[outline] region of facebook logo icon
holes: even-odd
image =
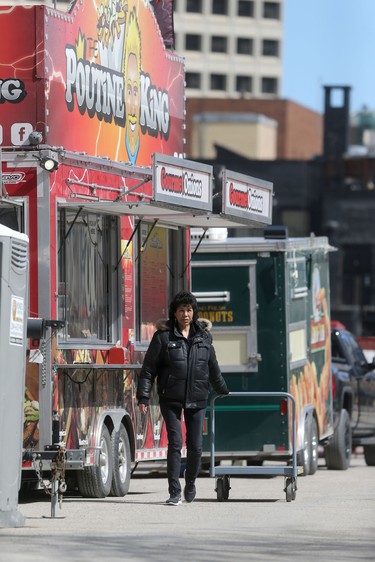
[[[11,141],[12,145],[21,146],[19,145],[29,144],[28,138],[33,129],[32,125],[29,123],[14,123],[11,127]]]

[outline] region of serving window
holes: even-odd
[[[115,344],[119,334],[117,312],[119,304],[118,275],[116,268],[116,258],[119,254],[118,243],[118,219],[112,216],[90,212],[84,209],[70,209],[62,208],[59,212],[58,263],[58,319],[65,322],[64,328],[59,335],[59,344],[67,344],[76,345],[80,343],[89,344]]]
[[[182,229],[156,226],[152,223],[141,223],[137,238],[135,258],[136,308],[136,327],[135,338],[138,348],[147,347],[156,328],[157,321],[161,319],[167,320],[169,304],[176,292],[187,286],[184,282],[186,278],[184,271],[184,256],[186,252],[184,244],[185,237]]]

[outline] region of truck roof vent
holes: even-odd
[[[265,228],[264,233],[264,238],[269,239],[287,239],[288,237],[288,228],[287,226],[279,225],[270,225]]]
[[[208,239],[213,240],[226,240],[228,236],[228,229],[226,228],[222,228],[216,227],[218,228],[209,228],[208,231]]]

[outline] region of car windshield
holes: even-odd
[[[347,332],[343,332],[341,333],[343,343],[350,357],[352,363],[358,363],[363,365],[367,363],[365,356],[363,352],[356,341],[353,335]]]

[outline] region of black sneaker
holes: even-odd
[[[169,505],[174,506],[181,505],[181,495],[172,495],[166,500],[166,504]]]
[[[184,489],[184,497],[186,502],[191,503],[195,499],[196,493],[196,488],[194,482],[187,482]]]

